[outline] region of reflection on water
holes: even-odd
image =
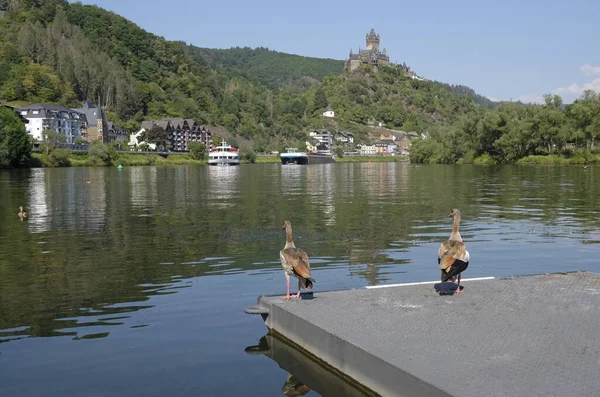
[[[303,392],[302,382],[318,394],[316,383],[291,370],[292,378],[268,360],[264,362],[240,353],[249,336],[259,336],[264,325],[241,311],[262,294],[284,294],[285,280],[278,255],[285,242],[280,224],[287,218],[293,223],[295,243],[308,252],[319,291],[392,283],[438,279],[437,248],[450,235],[451,219],[445,218],[451,208],[459,208],[464,216],[460,231],[473,257],[465,277],[500,276],[575,270],[599,271],[600,237],[600,169],[563,166],[522,167],[514,166],[428,166],[397,163],[302,165],[259,164],[236,167],[171,167],[79,168],[0,171],[0,358],[11,364],[0,372],[0,395],[89,395],[67,387],[75,379],[81,379],[80,387],[101,387],[85,374],[103,372],[110,380],[105,384],[118,384],[120,372],[146,371],[133,385],[158,391],[175,374],[162,372],[165,360],[181,373],[211,373],[208,384],[189,375],[179,389],[163,390],[168,395],[229,395],[245,392],[247,381],[265,380],[265,395],[278,395],[287,378],[289,391]],[[30,213],[29,219],[21,223],[16,214],[21,204]],[[42,377],[48,370],[47,357],[52,357],[53,376]],[[19,390],[20,381],[31,386],[27,394]],[[235,383],[227,375],[232,367],[237,368]],[[106,395],[127,395],[124,391],[113,390]],[[185,351],[199,349],[193,359]],[[147,343],[148,351],[132,347]],[[40,384],[24,379],[35,375]],[[158,362],[150,366],[150,354]],[[124,367],[113,366],[117,359]]]
[[[324,397],[335,397],[339,396],[350,397],[362,397],[369,396],[354,385],[318,364],[303,353],[271,334],[267,334],[261,338],[258,344],[246,347],[245,352],[251,355],[264,355],[277,363],[288,375],[281,375],[283,385],[282,394],[289,397],[306,395],[312,390]]]
[[[159,188],[157,181],[157,176],[158,172],[156,167],[132,167],[127,170],[130,176],[129,180],[131,195],[131,204],[133,208],[151,208],[156,206],[158,198],[158,194],[157,192]]]
[[[208,186],[206,186],[207,196],[209,205],[220,207],[233,207],[236,203],[236,198],[238,198],[240,194],[239,186],[240,176],[240,167],[226,166],[218,166],[208,168]]]
[[[98,232],[104,229],[106,222],[107,203],[104,173],[101,169],[90,168],[81,173],[74,169],[61,173],[60,176],[55,175],[55,170],[32,169],[29,184],[31,191],[25,204],[30,214],[28,225],[30,231],[36,233],[51,231],[68,230],[86,230]],[[59,183],[56,179],[61,178]]]
[[[309,195],[311,207],[320,207],[324,224],[327,226],[335,225],[336,209],[335,204],[335,197],[334,193],[335,187],[333,180],[334,174],[332,171],[334,164],[321,164],[306,168],[306,178],[307,182],[304,194]]]

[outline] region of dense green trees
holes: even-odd
[[[500,163],[512,163],[527,156],[559,154],[572,155],[575,148],[594,150],[600,133],[600,96],[592,91],[586,91],[581,98],[563,108],[562,100],[559,96],[546,95],[544,105],[523,105],[508,103],[500,105],[496,111],[480,109],[473,113],[465,116],[452,126],[432,130],[426,138],[414,141],[411,153],[411,162],[438,162],[445,163],[470,162],[480,156],[486,156]]]
[[[10,17],[0,20],[0,100],[12,102],[47,102],[76,107],[83,100],[100,101],[108,108],[108,119],[132,130],[139,128],[142,120],[169,117],[193,118],[198,122],[223,126],[236,136],[252,140],[254,150],[266,151],[305,144],[307,130],[311,128],[348,129],[355,132],[357,139],[369,140],[366,126],[376,126],[381,122],[388,128],[424,133],[427,138],[414,141],[412,160],[418,162],[470,162],[482,156],[498,162],[513,162],[528,155],[561,153],[573,146],[595,148],[600,134],[600,100],[597,94],[590,91],[574,104],[565,107],[558,96],[548,96],[544,105],[527,105],[511,103],[495,104],[466,87],[407,78],[400,67],[381,67],[377,73],[368,64],[351,73],[342,73],[343,63],[335,60],[310,58],[280,53],[266,49],[237,48],[228,50],[210,50],[165,40],[150,33],[121,17],[98,7],[58,0],[5,0],[1,5]],[[335,111],[336,120],[325,120],[320,113],[329,103]],[[157,132],[147,140],[167,147],[166,134]]]
[[[206,147],[203,143],[199,142],[190,142],[188,145],[191,157],[196,160],[205,160],[207,157],[207,151]]]
[[[272,51],[267,48],[259,48],[253,49],[246,47],[242,48],[238,47],[227,50],[200,48],[189,45],[185,47],[185,51],[193,57],[200,64],[215,67],[222,67],[234,74],[244,76],[251,80],[256,80],[272,89],[285,85],[292,85],[309,87],[318,82],[328,75],[337,75],[343,72],[343,61],[339,60],[311,58]]]
[[[170,42],[145,31],[122,17],[97,7],[57,0],[15,2],[19,5],[0,26],[0,98],[7,101],[47,102],[73,106],[83,100],[101,101],[109,110],[108,115],[111,120],[132,130],[137,129],[142,120],[169,117],[192,118],[201,123],[218,124],[266,149],[302,143],[305,129],[323,127],[323,121],[318,110],[331,104],[342,121],[365,123],[382,119],[392,127],[423,130],[435,120],[421,113],[421,109],[426,107],[430,116],[443,109],[461,111],[470,101],[464,102],[441,86],[426,82],[419,83],[406,79],[398,68],[388,68],[377,77],[368,67],[357,73],[335,77],[343,71],[343,61],[310,58],[280,53],[266,49],[235,48],[230,50],[201,49],[178,42]]]
[[[15,167],[26,165],[31,155],[31,143],[25,129],[24,125],[12,109],[0,107],[0,168]]]

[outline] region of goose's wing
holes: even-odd
[[[287,263],[291,265],[295,273],[302,277],[306,279],[311,279],[310,269],[310,265],[308,257],[305,251],[301,249],[297,248],[288,248],[281,251],[281,255],[283,256]]]
[[[459,241],[449,240],[442,243],[439,250],[438,256],[440,268],[445,271],[450,268],[456,259],[460,259],[465,257],[466,253],[466,247],[464,243]]]

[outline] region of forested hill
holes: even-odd
[[[478,94],[472,89],[466,86],[462,85],[453,85],[436,81],[435,83],[446,89],[459,95],[466,95],[472,98],[475,103],[484,107],[493,108],[499,104],[493,101],[488,98]]]
[[[85,100],[97,101],[98,97],[109,112],[109,118],[132,131],[140,126],[141,120],[168,117],[193,118],[199,122],[223,126],[233,133],[252,141],[256,150],[279,149],[284,146],[303,144],[307,128],[349,129],[361,135],[361,126],[383,121],[388,127],[424,133],[435,126],[448,124],[475,111],[477,106],[469,96],[462,95],[437,83],[407,79],[399,67],[383,67],[377,74],[368,66],[350,74],[342,72],[342,61],[295,56],[262,49],[207,50],[164,39],[146,31],[121,16],[98,7],[58,0],[0,0],[0,101],[12,103],[43,102],[75,107]],[[328,124],[320,115],[328,104],[334,107],[336,119]]]
[[[343,72],[344,62],[339,60],[307,57],[279,52],[263,48],[252,49],[248,47],[239,47],[228,49],[217,49],[201,48],[190,45],[186,45],[186,52],[192,56],[201,64],[226,68],[232,71],[238,71],[249,78],[257,80],[272,88],[285,84],[290,84],[308,87],[322,81],[326,75],[338,75]]]

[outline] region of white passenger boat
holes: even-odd
[[[209,153],[208,164],[211,165],[240,165],[239,153],[238,149],[233,147],[229,145],[224,141],[219,145],[212,149]]]

